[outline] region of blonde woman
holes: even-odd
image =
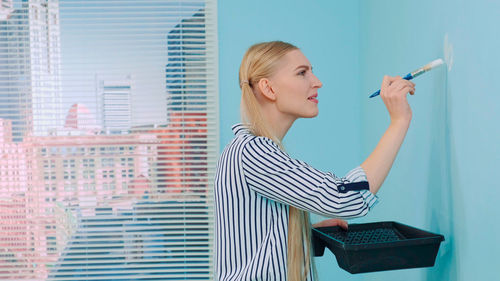
[[[313,74],[310,62],[296,46],[280,41],[258,43],[250,47],[244,56],[239,70],[239,81],[242,92],[241,109],[243,123],[233,126],[235,137],[225,148],[218,162],[215,183],[215,262],[216,280],[285,280],[294,281],[313,280],[313,268],[311,255],[309,212],[336,218],[351,218],[365,215],[377,201],[376,194],[389,171],[408,129],[412,113],[407,101],[407,93],[414,94],[414,83],[397,77],[384,76],[381,88],[381,96],[391,117],[391,122],[376,148],[364,162],[341,178],[330,172],[323,172],[302,161],[290,157],[283,149],[281,141],[297,118],[312,118],[318,114],[318,89],[322,87],[321,81]],[[329,219],[314,226],[340,225],[346,229],[347,222],[337,219]]]

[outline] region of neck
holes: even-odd
[[[281,141],[282,141],[290,128],[293,124],[296,119],[296,117],[284,114],[277,110],[273,108],[274,104],[269,107],[263,107],[261,113],[266,121],[270,125],[268,129],[272,131],[270,132]]]

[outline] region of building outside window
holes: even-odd
[[[192,280],[210,280],[212,276],[212,180],[218,151],[217,88],[216,2],[209,0],[187,1],[152,0],[136,1],[0,0],[0,280]]]

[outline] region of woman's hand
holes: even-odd
[[[382,82],[380,95],[389,113],[392,122],[396,122],[401,121],[409,122],[412,116],[412,112],[407,100],[407,95],[409,92],[412,96],[415,92],[415,85],[413,82],[403,79],[399,76],[392,77],[385,75]]]
[[[312,225],[313,228],[322,227],[326,227],[339,226],[345,230],[349,229],[348,228],[348,222],[341,219],[328,219]]]

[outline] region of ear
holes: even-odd
[[[266,78],[261,78],[258,83],[258,87],[260,91],[265,98],[269,100],[274,101],[276,100],[276,94],[273,89],[271,85],[271,81],[270,80]]]

